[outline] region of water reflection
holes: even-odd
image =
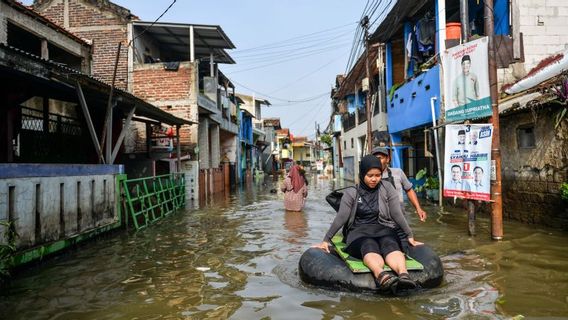
[[[289,244],[296,245],[301,242],[306,237],[307,233],[307,220],[303,212],[298,212],[285,210],[284,217],[284,226],[288,232],[285,239]]]
[[[334,187],[335,181],[312,177],[307,202],[302,212],[288,212],[283,209],[282,194],[269,192],[278,182],[264,181],[231,194],[211,197],[202,208],[172,215],[148,229],[135,233],[123,233],[88,243],[78,249],[19,274],[15,280],[0,291],[0,319],[269,319],[505,319],[522,314],[528,319],[539,317],[562,317],[568,315],[568,265],[567,234],[505,221],[505,240],[497,243],[490,240],[490,226],[488,217],[480,216],[477,221],[478,237],[467,236],[467,217],[462,210],[439,211],[438,207],[423,203],[430,216],[425,223],[420,223],[414,213],[408,216],[418,239],[427,243],[442,257],[446,273],[445,280],[439,288],[420,292],[404,298],[386,298],[373,295],[337,292],[312,287],[301,282],[298,276],[298,259],[310,245],[321,241],[336,213],[322,199]]]

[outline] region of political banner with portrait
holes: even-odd
[[[448,197],[455,197],[476,200],[490,201],[490,196],[491,150],[493,129],[492,124],[473,124],[469,125],[446,125],[444,173],[443,196]]]
[[[444,95],[445,117],[446,122],[458,121],[482,117],[490,116],[492,113],[489,84],[488,61],[488,38],[485,37],[460,45],[451,48],[445,51],[442,57],[444,84]]]

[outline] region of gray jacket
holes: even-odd
[[[390,182],[385,183],[381,180],[380,184],[378,202],[379,200],[379,206],[378,221],[380,224],[394,229],[398,226],[406,233],[407,237],[413,237],[413,233],[406,220],[401,209],[398,192]],[[357,202],[355,198],[356,194],[356,187],[352,188],[346,188],[343,194],[338,212],[335,218],[325,236],[324,241],[331,242],[331,238],[348,222],[351,213],[355,214]]]

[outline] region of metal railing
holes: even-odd
[[[134,227],[138,230],[146,227],[150,224],[172,213],[185,206],[185,179],[184,174],[176,173],[171,174],[127,180],[123,181],[124,194],[126,205],[126,209],[133,221]]]

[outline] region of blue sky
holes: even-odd
[[[221,70],[236,84],[237,92],[255,95],[269,100],[274,106],[262,109],[263,117],[280,117],[282,126],[290,128],[295,136],[314,136],[314,125],[317,121],[323,131],[328,123],[330,115],[330,105],[329,92],[335,81],[335,76],[345,72],[357,24],[366,5],[367,0],[290,0],[286,1],[256,0],[203,1],[177,0],[173,6],[159,21],[220,25],[237,48],[228,52],[235,60],[237,65],[221,65]],[[129,9],[134,14],[146,21],[153,21],[169,6],[172,0],[115,0],[113,2]],[[311,101],[301,103],[288,101],[298,101],[321,96]],[[23,3],[30,4],[33,0],[27,0]]]

